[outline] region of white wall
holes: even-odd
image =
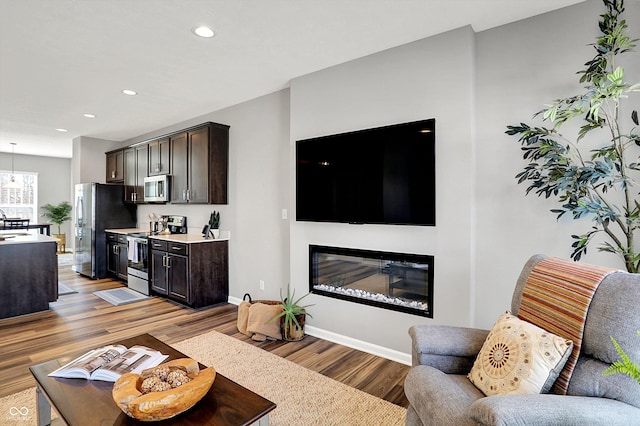
[[[58,204],[66,200],[73,205],[73,201],[70,190],[71,178],[71,159],[15,154],[15,170],[21,172],[34,172],[38,173],[38,216],[42,213],[40,207],[46,204]],[[0,153],[0,169],[5,170],[11,170],[11,154],[4,153]],[[61,227],[61,232],[66,234],[68,243],[72,240],[72,221],[67,221]],[[46,219],[39,216],[34,222],[47,223]],[[52,224],[51,233],[57,233],[57,226]]]
[[[471,320],[471,301],[473,274],[471,237],[474,233],[472,216],[474,147],[473,75],[474,34],[470,26],[359,59],[295,79],[291,83],[291,143],[290,166],[293,177],[295,141],[305,138],[428,118],[436,118],[436,189],[437,206],[435,227],[377,225],[361,225],[291,222],[291,277],[297,293],[302,295],[308,291],[308,244],[435,255],[434,319],[430,319],[315,295],[308,301],[315,303],[309,325],[346,336],[407,353],[410,349],[407,331],[410,325],[424,323],[467,325]],[[295,186],[292,178],[290,191],[294,200]]]
[[[288,282],[289,248],[288,236],[289,220],[281,220],[281,211],[289,205],[289,183],[291,179],[289,171],[289,91],[285,90],[196,118],[126,141],[130,144],[208,121],[230,125],[229,180],[229,205],[139,205],[138,218],[140,226],[148,226],[147,217],[149,213],[187,215],[190,233],[199,233],[214,209],[221,212],[221,231],[230,232],[230,296],[240,299],[247,291],[255,299],[278,299],[280,287],[285,289]],[[265,281],[265,291],[259,291],[259,280]]]
[[[73,139],[72,144],[72,176],[73,184],[97,182],[98,183],[105,183],[106,179],[106,160],[105,153],[109,151],[123,146],[123,142],[119,142],[82,136]]]
[[[587,232],[591,226],[590,219],[575,221],[568,217],[558,222],[550,209],[560,206],[555,200],[539,198],[532,193],[525,197],[526,184],[518,185],[514,177],[525,165],[517,138],[504,134],[507,125],[523,122],[543,126],[541,121],[531,119],[532,115],[557,98],[572,96],[584,92],[576,74],[595,53],[591,45],[599,34],[597,19],[605,10],[601,1],[590,1],[567,8],[482,32],[476,36],[477,98],[477,239],[476,314],[474,323],[479,327],[490,328],[500,312],[509,308],[513,287],[524,262],[536,252],[570,259],[572,235]],[[598,243],[594,241],[582,261],[624,269],[624,265],[617,256],[596,251]],[[625,1],[625,15],[633,38],[640,37],[640,1]],[[631,83],[640,82],[640,55],[637,48],[623,61],[627,78]],[[575,128],[560,129],[575,140]],[[623,112],[625,122],[631,125],[629,108]],[[640,109],[640,96],[636,95],[634,109]],[[603,141],[609,141],[608,131],[602,129]]]

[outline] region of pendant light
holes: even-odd
[[[8,189],[22,189],[23,186],[15,181],[15,169],[14,165],[15,155],[15,147],[16,143],[12,141],[11,146],[12,144],[12,172],[10,180],[11,181],[4,186],[4,187]]]

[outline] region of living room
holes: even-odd
[[[366,347],[407,363],[410,343],[406,330],[415,323],[427,323],[489,327],[508,305],[513,284],[523,263],[534,252],[569,258],[571,235],[580,231],[585,224],[564,219],[557,222],[551,212],[555,202],[526,196],[513,177],[523,166],[517,141],[503,133],[507,126],[527,119],[553,98],[578,92],[581,84],[571,77],[591,54],[589,43],[598,34],[595,19],[601,12],[601,2],[593,0],[481,32],[466,27],[393,48],[293,79],[289,88],[121,142],[102,141],[82,136],[74,140],[70,172],[71,183],[104,181],[104,152],[209,120],[230,125],[230,204],[219,207],[223,230],[230,231],[230,296],[239,300],[245,292],[261,298],[274,298],[289,282],[299,295],[308,292],[308,244],[435,255],[434,318],[430,319],[312,295],[315,316],[308,322],[312,333]],[[436,118],[437,211],[435,227],[311,223],[295,221],[295,140],[422,119]],[[186,213],[195,229],[207,221],[210,206],[139,205],[138,218],[146,218],[149,213]],[[584,260],[591,263],[622,267],[616,258],[591,249]],[[638,2],[628,2],[626,15],[630,28],[634,29]],[[637,73],[637,60],[625,64],[628,76]],[[61,166],[58,193],[68,180],[66,170]],[[1,153],[2,166],[7,168],[11,156]],[[18,156],[16,162],[21,168],[29,156]],[[544,72],[537,66],[539,57],[545,57]],[[288,209],[288,219],[282,220],[281,210]],[[257,287],[260,280],[265,282],[264,292]]]
[[[595,21],[602,12],[601,1],[591,0],[478,33],[468,26],[362,57],[292,79],[288,88],[119,142],[103,142],[97,147],[95,138],[81,137],[74,139],[70,173],[60,185],[105,180],[104,152],[207,121],[230,124],[229,183],[230,204],[214,207],[221,212],[221,228],[230,233],[229,277],[231,301],[238,302],[246,292],[259,299],[275,299],[289,282],[299,295],[308,292],[308,245],[313,244],[351,248],[434,255],[435,263],[433,319],[312,295],[307,300],[314,305],[307,333],[357,347],[407,364],[410,359],[409,327],[416,324],[441,324],[490,328],[499,314],[509,308],[513,287],[524,262],[535,252],[569,259],[573,234],[583,232],[587,221],[558,220],[550,211],[556,202],[526,195],[514,177],[524,165],[516,140],[504,134],[507,125],[525,121],[553,99],[579,93],[581,86],[575,73],[593,53],[590,45],[599,32]],[[417,120],[436,118],[437,211],[435,227],[311,223],[295,221],[295,140]],[[192,227],[202,227],[214,206],[139,205],[137,217],[145,219],[149,213],[186,214]],[[632,35],[637,37],[640,26],[640,1],[628,1],[626,16]],[[625,268],[615,256],[590,250],[583,260],[589,263]],[[623,64],[628,76],[640,76],[640,64],[635,53]],[[9,155],[0,154],[4,169]],[[265,291],[259,290],[258,282],[265,281]]]
[[[597,25],[585,25],[601,12],[600,1],[590,1],[478,33],[466,27],[367,56],[292,80],[289,88],[235,106],[200,116],[124,142],[123,146],[207,121],[230,124],[230,204],[221,207],[222,229],[230,231],[230,296],[240,299],[247,292],[262,298],[273,298],[290,282],[298,295],[308,292],[308,244],[435,255],[434,318],[430,319],[312,295],[314,318],[309,321],[309,332],[355,344],[363,344],[394,359],[408,360],[409,340],[405,330],[418,322],[490,328],[497,314],[507,309],[513,285],[523,264],[531,254],[540,253],[569,258],[572,235],[584,227],[584,223],[554,219],[554,202],[526,196],[514,177],[523,166],[518,143],[504,133],[506,126],[526,119],[554,98],[579,92],[580,84],[572,76],[592,53],[587,43],[597,37]],[[437,227],[311,223],[295,221],[295,140],[423,119],[436,118]],[[79,163],[97,165],[79,180],[99,180],[103,177],[101,152],[80,153]],[[616,258],[591,249],[584,261],[623,268]],[[205,206],[188,206],[189,223],[203,224],[211,209]],[[633,28],[637,1],[626,4],[629,27]],[[139,218],[160,210],[156,206],[140,205]],[[627,76],[637,72],[638,64],[627,57]],[[162,213],[178,212],[176,206],[166,205]],[[289,219],[282,220],[281,209],[288,209]],[[260,279],[266,283],[264,293],[257,288]],[[93,142],[80,140],[73,143],[81,147]],[[544,72],[536,64],[544,56]]]

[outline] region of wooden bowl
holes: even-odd
[[[189,358],[182,358],[159,365],[169,367],[178,367],[185,369],[191,381],[170,390],[143,394],[141,390],[141,384],[150,369],[144,371],[140,374],[128,373],[121,376],[114,384],[112,395],[115,402],[124,413],[133,418],[143,421],[155,421],[164,420],[175,416],[187,410],[193,406],[206,395],[214,382],[216,373],[214,368],[210,367],[200,370],[197,361]]]

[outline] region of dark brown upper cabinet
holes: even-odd
[[[148,174],[149,176],[166,175],[171,173],[170,166],[170,139],[169,137],[149,142],[149,165]]]
[[[228,204],[228,166],[229,144],[229,126],[208,122],[200,125],[107,153],[107,182],[125,183],[125,201],[135,203],[144,203],[144,177],[169,174],[171,178],[171,187],[170,202],[180,204]]]
[[[124,150],[118,150],[116,151],[108,152],[106,155],[106,183],[118,183],[123,182],[124,178]]]
[[[124,174],[125,192],[125,202],[134,203],[144,203],[144,179],[147,175],[148,169],[148,144],[147,143],[129,148],[124,151],[124,156],[125,170]]]
[[[204,126],[191,129],[171,137],[170,151],[172,179],[171,203],[210,204],[227,204],[228,164],[228,138],[229,126],[211,123]]]

